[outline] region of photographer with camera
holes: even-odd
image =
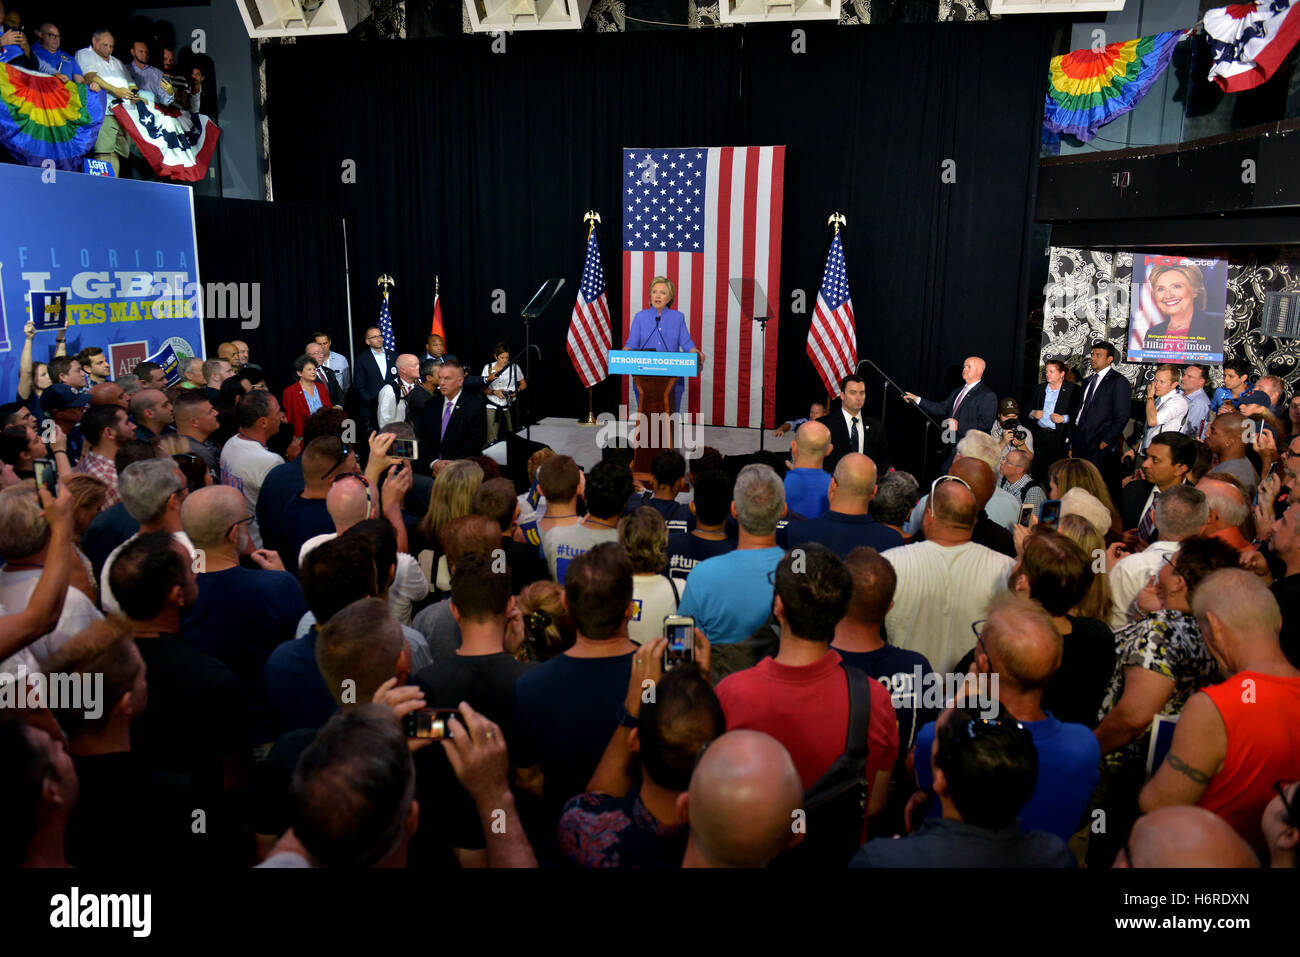
[[[1003,460],[1010,450],[1026,451],[1032,455],[1034,451],[1033,438],[1027,425],[1021,422],[1019,405],[1016,399],[1008,396],[999,401],[997,421],[990,430],[990,435],[998,442]]]

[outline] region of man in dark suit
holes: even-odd
[[[453,460],[480,454],[485,444],[487,431],[486,409],[482,398],[466,389],[464,369],[454,357],[447,357],[438,368],[439,393],[424,408],[417,431],[420,441],[420,455],[422,460],[431,464],[439,460]]]
[[[882,476],[890,470],[890,458],[887,438],[883,423],[862,413],[866,397],[865,379],[851,373],[841,381],[840,406],[818,420],[831,431],[831,447],[823,462],[823,468],[832,473],[841,458],[852,451],[869,456],[876,465],[877,474]]]
[[[1044,486],[1048,468],[1052,463],[1066,455],[1068,436],[1080,394],[1078,385],[1066,380],[1067,365],[1063,359],[1050,359],[1045,364],[1046,381],[1036,386],[1029,416],[1035,448],[1033,471],[1036,479]]]
[[[946,443],[951,440],[951,447],[944,465],[945,470],[954,457],[956,445],[972,429],[989,433],[997,417],[998,398],[995,392],[981,381],[987,363],[981,357],[966,357],[962,367],[963,386],[955,390],[942,402],[924,399],[914,393],[905,393],[905,397],[931,416],[942,417]]]
[[[438,369],[442,363],[427,358],[420,363],[420,379],[416,387],[407,397],[407,405],[406,420],[411,423],[419,436],[421,423],[429,405],[438,394]]]
[[[1132,409],[1131,387],[1127,379],[1112,367],[1116,356],[1114,346],[1102,339],[1093,344],[1090,354],[1090,365],[1093,372],[1082,384],[1082,397],[1068,437],[1068,443],[1072,456],[1090,461],[1097,466],[1109,487],[1117,489],[1120,469],[1120,455],[1124,430],[1130,420]]]
[[[342,407],[344,399],[344,392],[335,372],[325,364],[329,351],[322,345],[314,341],[307,344],[304,351],[313,361],[317,367],[317,381],[325,385],[329,394],[332,405]]]
[[[382,336],[377,325],[366,328],[365,341],[366,348],[355,357],[353,376],[358,406],[357,410],[365,435],[376,429],[377,402],[379,393],[383,386],[396,375],[395,354],[385,350]]]

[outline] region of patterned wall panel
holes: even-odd
[[[1043,330],[1040,347],[1040,364],[1050,358],[1066,358],[1078,373],[1085,373],[1090,342],[1103,338],[1112,343],[1122,358],[1127,345],[1128,309],[1133,269],[1133,253],[1119,250],[1089,250],[1054,247],[1049,248],[1049,278],[1044,291]],[[1300,291],[1300,246],[1229,253],[1227,309],[1225,323],[1225,350],[1228,358],[1245,358],[1259,374],[1279,375],[1287,382],[1291,395],[1300,390],[1300,340],[1280,340],[1264,336],[1260,329],[1264,296],[1269,291]],[[1154,363],[1127,363],[1119,359],[1114,366],[1135,386],[1144,386],[1154,372]],[[1211,382],[1216,386],[1222,382],[1218,368],[1211,371]],[[1197,250],[1196,256],[1213,256],[1213,251]]]

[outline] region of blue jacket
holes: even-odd
[[[633,319],[625,346],[627,350],[674,352],[688,352],[697,348],[692,339],[683,313],[673,309],[663,309],[659,323],[656,323],[656,310],[649,308],[637,313]]]

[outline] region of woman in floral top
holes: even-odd
[[[1237,565],[1237,552],[1219,539],[1198,536],[1184,540],[1178,552],[1164,559],[1157,574],[1139,596],[1138,605],[1148,616],[1115,632],[1116,667],[1099,712],[1100,723],[1095,730],[1103,754],[1101,780],[1094,795],[1093,807],[1105,810],[1108,819],[1103,833],[1091,835],[1089,865],[1110,867],[1116,844],[1121,845],[1138,813],[1136,799],[1145,778],[1145,762],[1150,740],[1150,725],[1157,714],[1177,716],[1193,692],[1221,680],[1219,670],[1204,643],[1190,605],[1196,586],[1214,570]]]

